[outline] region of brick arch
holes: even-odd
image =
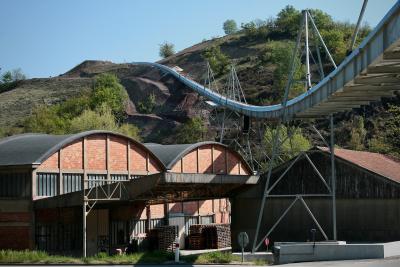
[[[69,171],[80,170],[106,171],[118,173],[125,172],[141,175],[162,172],[166,168],[157,157],[143,145],[137,141],[124,135],[105,131],[92,131],[71,136],[71,137],[52,148],[50,153],[46,152],[37,170],[56,170],[56,169]]]
[[[252,170],[248,164],[240,154],[224,145],[213,142],[208,143],[201,143],[197,146],[193,146],[190,150],[186,151],[177,159],[176,159],[171,168],[171,172],[182,173],[206,173],[219,174],[242,175],[252,175]]]

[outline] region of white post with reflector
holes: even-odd
[[[175,250],[175,262],[178,263],[179,263],[180,246],[180,242],[178,236],[175,240],[174,248]]]

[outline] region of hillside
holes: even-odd
[[[146,142],[177,143],[177,129],[190,118],[200,116],[207,121],[209,110],[201,97],[174,78],[149,67],[132,64],[117,64],[105,61],[87,60],[61,75],[53,78],[24,80],[11,90],[0,93],[0,126],[4,129],[12,129],[4,132],[9,134],[18,133],[22,124],[35,108],[42,105],[52,105],[83,94],[92,90],[95,76],[104,73],[112,73],[117,76],[129,95],[129,102],[126,108],[126,122],[136,125],[140,128],[142,139]],[[178,66],[188,75],[199,83],[203,83],[207,72],[206,53],[216,47],[229,63],[234,65],[248,102],[255,104],[268,104],[280,102],[288,63],[291,53],[291,45],[295,35],[289,26],[279,26],[279,16],[273,23],[269,22],[258,26],[251,22],[242,27],[242,31],[222,37],[206,40],[159,61],[159,63],[171,66]],[[390,111],[389,105],[400,105],[400,98],[398,94],[396,96],[357,110],[336,115],[338,145],[355,149],[370,149],[376,151],[389,152],[393,150],[378,150],[386,145],[381,133],[389,125],[395,133],[399,129],[392,122],[397,111]],[[334,48],[333,54],[337,62],[344,58],[346,44],[354,25],[333,22],[328,15],[315,11],[317,22],[319,17],[321,31],[326,35],[328,45]],[[155,99],[155,108],[148,114],[142,111],[140,105],[154,95]],[[220,89],[226,83],[226,72],[216,75],[216,81]],[[333,69],[324,55],[323,68],[326,74]],[[314,84],[320,79],[315,65],[311,69]],[[316,122],[318,127],[324,132],[327,128],[326,122]],[[212,139],[216,137],[210,128],[205,138]],[[366,28],[361,31],[360,36],[364,38],[370,29]],[[285,8],[281,17],[285,18],[289,8]],[[310,133],[305,132],[309,138],[314,138]],[[373,140],[375,145],[369,145]],[[397,135],[389,133],[392,137]]]

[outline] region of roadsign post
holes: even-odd
[[[264,242],[266,246],[268,252],[268,248],[270,243],[270,241],[268,237],[266,238],[265,238]]]
[[[246,232],[240,232],[238,236],[238,241],[241,248],[242,253],[241,258],[243,264],[244,261],[244,248],[248,245],[249,241],[249,238]]]

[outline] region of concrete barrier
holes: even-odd
[[[320,261],[342,260],[363,259],[376,259],[400,255],[400,242],[381,243],[361,244],[348,244],[342,241],[336,242],[316,242],[315,244],[311,242],[299,243],[276,243],[274,247],[274,257],[275,263],[279,264],[295,262]]]

